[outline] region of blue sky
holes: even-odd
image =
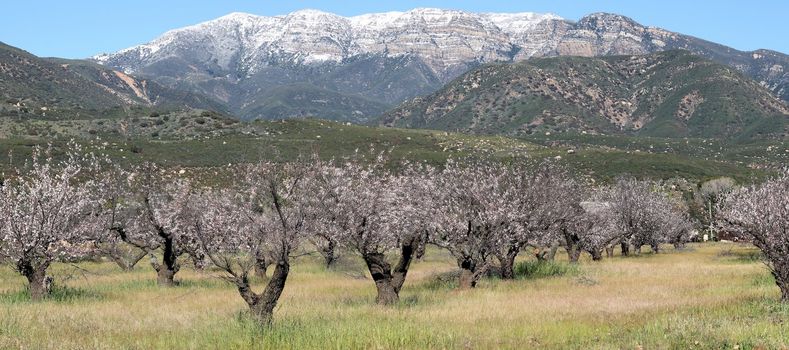
[[[655,26],[717,42],[742,50],[766,48],[789,53],[789,26],[785,23],[789,18],[789,0],[714,1],[702,0],[523,0],[519,1],[475,0],[434,1],[430,0],[366,1],[349,0],[329,1],[268,1],[234,0],[214,1],[196,0],[75,1],[59,0],[3,1],[0,14],[0,41],[29,51],[37,55],[81,58],[104,52],[110,52],[149,41],[167,30],[200,22],[238,11],[262,15],[278,15],[305,8],[313,8],[348,16],[371,12],[402,11],[417,7],[451,8],[479,12],[551,12],[575,21],[586,14],[599,11],[619,13],[631,17],[642,24]]]

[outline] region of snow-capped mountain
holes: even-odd
[[[388,56],[414,54],[426,59],[437,74],[458,65],[464,66],[471,61],[487,62],[497,60],[509,60],[516,44],[510,37],[518,38],[530,31],[542,21],[562,19],[552,14],[521,13],[509,14],[477,14],[459,11],[422,8],[404,12],[374,13],[351,17],[343,17],[315,10],[302,10],[283,16],[267,17],[241,13],[234,13],[200,24],[170,31],[149,43],[126,49],[114,54],[104,54],[93,57],[99,62],[119,67],[130,73],[172,56],[191,56],[192,60],[212,62],[223,69],[241,71],[252,75],[276,57],[300,63],[340,62],[354,56],[382,54]]]
[[[525,13],[475,13],[453,10],[421,8],[403,12],[377,13],[346,17],[315,10],[301,10],[282,16],[267,17],[236,12],[204,23],[169,31],[151,42],[114,53],[94,56],[93,60],[126,72],[149,77],[169,85],[196,90],[226,102],[231,110],[246,118],[274,118],[309,115],[364,120],[405,99],[430,92],[473,67],[487,62],[520,60],[535,57],[564,55],[587,56],[644,54],[671,49],[684,49],[734,67],[757,80],[783,98],[789,101],[789,58],[783,54],[769,51],[743,52],[720,45],[658,28],[643,26],[624,16],[600,13],[589,15],[574,23],[552,14]]]

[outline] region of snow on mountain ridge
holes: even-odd
[[[530,12],[523,12],[519,13],[484,13],[480,15],[496,24],[500,28],[504,31],[511,34],[518,34],[531,29],[544,20],[562,20],[562,18],[557,15],[551,13],[541,14]]]
[[[279,16],[259,16],[238,11],[198,24],[169,31],[148,43],[125,49],[113,54],[102,54],[91,57],[98,62],[119,67],[128,73],[169,57],[205,56],[223,68],[231,69],[230,65],[239,62],[244,70],[253,71],[269,57],[283,55],[303,63],[310,63],[330,61],[338,62],[353,56],[363,54],[385,54],[391,56],[406,54],[428,55],[437,54],[439,58],[431,59],[436,70],[468,60],[501,60],[500,53],[511,50],[511,44],[507,36],[522,30],[528,30],[539,22],[561,18],[552,14],[521,13],[505,14],[479,14],[461,11],[430,8],[419,8],[404,12],[375,13],[346,17],[318,10],[306,9]]]

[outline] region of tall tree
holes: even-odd
[[[31,299],[39,300],[49,295],[52,279],[47,276],[47,271],[52,262],[59,258],[73,258],[86,253],[88,242],[93,239],[98,229],[95,218],[98,209],[95,204],[96,182],[90,179],[95,176],[99,163],[96,156],[86,154],[77,144],[71,144],[64,160],[53,159],[51,146],[45,149],[35,148],[26,169],[20,169],[15,176],[5,180],[0,188],[0,258],[13,262],[17,271],[27,279]]]
[[[703,202],[707,213],[706,217],[707,223],[707,230],[711,237],[717,239],[717,235],[715,231],[715,212],[717,209],[718,202],[735,188],[736,184],[733,179],[726,177],[720,177],[703,182],[699,187],[698,194]]]
[[[121,176],[122,181],[105,186],[105,199],[109,202],[108,209],[105,215],[108,219],[107,227],[123,242],[150,253],[161,249],[161,261],[157,261],[152,254],[151,264],[157,273],[157,283],[162,286],[174,286],[175,276],[180,269],[179,257],[186,254],[194,256],[198,255],[194,240],[184,232],[185,209],[191,192],[191,183],[173,170],[162,169],[154,164],[145,164]]]
[[[260,164],[249,170],[250,180],[239,188],[220,190],[203,189],[189,198],[189,234],[195,238],[200,250],[214,266],[224,272],[222,278],[234,284],[255,319],[264,325],[270,323],[276,306],[285,287],[290,271],[290,263],[302,239],[310,232],[320,228],[308,199],[312,195],[302,186],[313,173],[301,165],[282,165]],[[262,292],[254,292],[249,276],[256,268],[261,255],[274,264],[274,270]]]
[[[750,186],[734,191],[723,199],[719,205],[718,219],[723,229],[730,231],[751,242],[762,251],[765,261],[771,272],[781,292],[781,300],[789,304],[789,171],[785,170],[783,174],[762,184]]]
[[[660,243],[674,242],[683,237],[683,230],[687,230],[690,226],[686,213],[675,200],[673,200],[660,190],[659,185],[651,181],[643,181],[632,178],[619,178],[615,184],[602,190],[599,201],[607,203],[607,210],[610,210],[615,228],[620,235],[620,243],[623,255],[629,255],[631,245],[639,254],[642,246],[647,245],[651,247],[654,252],[659,252]]]
[[[461,163],[450,161],[437,179],[437,193],[440,195],[436,205],[441,209],[435,219],[439,227],[431,237],[431,242],[448,250],[455,258],[461,271],[459,283],[460,288],[473,288],[491,266],[494,258],[503,256],[503,260],[507,263],[510,254],[516,256],[527,233],[521,219],[519,196],[521,195],[519,182],[525,179],[514,176],[507,166],[496,163],[469,161]]]
[[[429,229],[431,204],[429,197],[432,193],[430,176],[416,170],[410,165],[405,166],[404,174],[396,175],[386,169],[384,156],[379,156],[367,164],[362,164],[360,160],[349,161],[339,165],[329,163],[321,165],[313,187],[317,204],[321,209],[320,217],[325,221],[324,226],[337,242],[361,255],[375,283],[377,290],[376,302],[380,304],[391,304],[397,302],[411,264],[424,248],[426,233]],[[387,255],[393,252],[396,256],[394,262]],[[432,171],[424,168],[425,173]]]

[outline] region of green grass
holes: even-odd
[[[50,293],[47,297],[47,300],[62,303],[71,303],[86,300],[99,300],[103,297],[101,294],[96,292],[79,288],[72,288],[67,286],[53,285]],[[30,302],[30,295],[29,290],[26,288],[21,290],[11,291],[0,293],[0,304],[5,303],[21,303]]]
[[[374,305],[375,289],[371,281],[358,258],[347,254],[338,268],[325,270],[318,257],[306,257],[296,261],[271,326],[261,330],[247,315],[244,304],[232,286],[213,277],[211,271],[200,273],[185,267],[177,276],[182,284],[166,290],[155,286],[153,270],[143,265],[130,272],[122,272],[109,263],[79,263],[87,276],[67,279],[75,274],[73,265],[55,264],[51,272],[58,282],[83,296],[67,299],[51,298],[41,302],[0,300],[0,348],[111,349],[196,349],[201,348],[256,349],[326,349],[524,348],[661,349],[779,349],[789,347],[789,306],[779,303],[779,292],[764,265],[756,260],[731,260],[755,253],[754,247],[729,243],[692,244],[687,251],[675,251],[667,247],[662,254],[645,254],[637,259],[616,257],[593,263],[586,255],[578,266],[568,264],[562,251],[553,263],[518,262],[523,277],[510,282],[486,277],[475,290],[458,291],[452,278],[456,270],[453,259],[444,251],[430,248],[425,258],[413,264],[398,305],[387,307]],[[19,296],[23,280],[6,266],[0,268],[0,293]]]
[[[577,265],[569,264],[565,262],[549,261],[530,260],[518,262],[514,267],[514,270],[516,278],[529,279],[535,279],[570,275],[574,275],[578,273],[579,269]]]

